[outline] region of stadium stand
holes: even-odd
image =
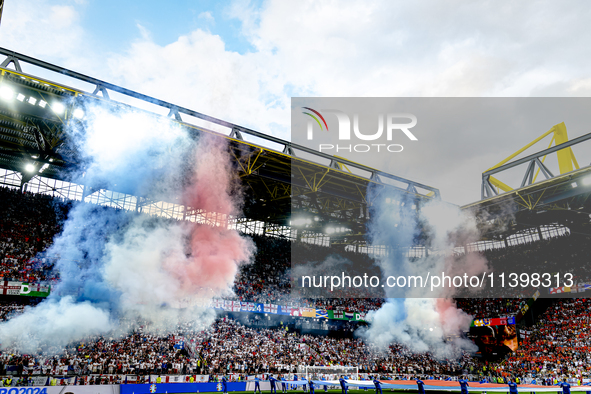
[[[293,373],[300,365],[356,365],[362,373],[379,373],[389,377],[418,375],[449,376],[464,374],[499,379],[509,374],[517,375],[524,379],[548,379],[554,376],[589,376],[590,345],[589,330],[591,304],[587,300],[559,300],[547,310],[529,336],[523,340],[520,349],[499,363],[484,362],[464,352],[459,360],[435,360],[430,353],[414,353],[402,345],[392,344],[384,353],[350,335],[337,338],[329,335],[314,335],[282,326],[273,328],[258,326],[254,318],[239,321],[228,316],[219,318],[209,330],[195,332],[188,327],[179,327],[175,334],[159,335],[138,330],[119,338],[95,337],[70,346],[65,353],[53,356],[27,355],[6,349],[0,353],[0,375],[8,373],[19,376],[49,375],[86,376],[85,384],[91,382],[88,376],[110,375],[109,383],[120,383],[123,375],[197,375],[236,374],[243,377],[255,373]],[[7,203],[1,206],[0,275],[4,281],[51,282],[60,279],[50,261],[36,258],[37,254],[47,248],[61,228],[61,222],[68,212],[69,204],[57,198],[20,192],[14,189],[0,188],[0,198]],[[384,299],[291,299],[290,294],[289,270],[291,265],[290,247],[304,247],[319,260],[333,252],[328,248],[315,245],[302,245],[279,238],[252,236],[257,248],[256,261],[243,267],[234,284],[235,299],[242,301],[288,303],[294,305],[366,312],[380,307]],[[573,234],[528,244],[482,252],[491,265],[505,270],[509,262],[520,261],[519,271],[540,265],[546,270],[574,272],[578,280],[590,279],[589,267],[585,262],[591,246]],[[514,316],[525,303],[525,298],[498,299],[456,299],[458,306],[476,318]],[[11,301],[0,304],[0,319],[5,320],[23,311],[24,302]],[[348,321],[346,326],[353,330],[357,325]],[[186,345],[175,347],[180,337]]]
[[[515,315],[520,307],[524,304],[525,300],[519,298],[495,299],[475,299],[457,298],[456,302],[459,308],[471,315],[474,319],[491,318],[511,316]]]
[[[500,371],[509,370],[520,375],[565,376],[577,376],[588,375],[591,370],[591,333],[589,329],[591,324],[591,299],[560,299],[547,309],[533,329],[522,331],[527,332],[523,337],[520,347],[515,353],[509,356],[504,365],[498,367]]]
[[[29,282],[50,281],[58,278],[57,273],[52,273],[52,267],[43,264],[35,258],[38,253],[46,249],[51,243],[54,237],[61,229],[60,218],[65,212],[59,208],[61,204],[56,204],[59,200],[48,196],[25,193],[21,193],[16,189],[11,189],[4,187],[0,187],[0,199],[3,203],[0,207],[0,235],[1,239],[0,248],[0,278],[5,281],[9,280]],[[62,202],[62,207],[68,207]]]
[[[179,327],[177,332],[161,336],[143,332],[141,328],[129,335],[119,338],[94,337],[70,347],[62,354],[48,357],[22,355],[17,352],[5,351],[0,358],[2,365],[0,374],[10,369],[18,376],[34,374],[53,375],[129,374],[136,375],[250,374],[267,373],[294,373],[299,365],[336,365],[359,366],[359,372],[395,375],[433,374],[431,375],[456,374],[474,365],[475,361],[466,352],[459,361],[446,360],[442,362],[435,360],[429,353],[414,353],[403,346],[394,344],[385,353],[363,343],[362,339],[346,338],[334,338],[290,332],[284,329],[258,329],[248,327],[228,317],[218,319],[211,328],[204,331],[194,332],[188,327]],[[183,338],[187,346],[180,349],[174,346],[179,338]]]
[[[24,309],[25,305],[20,303],[14,302],[9,302],[5,303],[0,303],[0,321],[6,321],[14,315],[22,313]]]

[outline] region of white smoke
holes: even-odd
[[[73,340],[107,332],[113,328],[113,323],[110,318],[109,312],[94,306],[89,302],[76,302],[70,295],[57,300],[52,300],[44,302],[33,308],[27,307],[24,314],[9,320],[0,326],[0,336],[2,340],[2,346],[5,347],[9,344],[24,353],[36,353],[50,345],[56,348],[63,348]],[[46,342],[51,337],[51,343]]]

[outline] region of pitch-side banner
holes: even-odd
[[[212,309],[223,310],[229,312],[239,312],[267,314],[324,319],[331,319],[353,321],[364,321],[365,317],[365,313],[354,312],[336,311],[307,307],[294,307],[282,305],[257,303],[214,299],[211,304]]]
[[[50,285],[44,284],[30,284],[25,282],[11,281],[0,281],[0,295],[18,295],[22,296],[43,297],[47,297],[50,293]]]
[[[177,393],[222,392],[223,387],[221,382],[209,382],[207,383],[163,383],[141,384],[127,384],[119,386],[121,394],[154,394]],[[245,391],[246,387],[246,382],[228,382],[227,385],[228,391]]]

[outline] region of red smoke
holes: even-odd
[[[455,335],[465,330],[471,325],[472,317],[456,307],[456,303],[451,299],[438,298],[440,299],[436,299],[435,308],[439,315],[441,327],[443,328],[444,336]]]
[[[205,224],[191,224],[187,233],[187,252],[191,255],[169,256],[164,266],[180,284],[182,293],[189,295],[212,296],[219,295],[231,288],[240,263],[249,261],[254,248],[250,240],[240,236],[239,232],[227,228],[227,215],[234,215],[239,211],[240,203],[231,193],[237,189],[237,181],[234,177],[225,140],[218,137],[206,135],[201,137],[196,150],[192,183],[183,190],[184,204],[202,212],[207,218]]]

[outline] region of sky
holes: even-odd
[[[590,97],[591,91],[589,69],[591,30],[588,25],[591,9],[584,1],[533,1],[520,3],[504,1],[351,1],[208,1],[18,0],[6,0],[0,27],[0,46],[216,117],[285,139],[290,139],[290,98],[295,97]],[[489,131],[474,130],[473,141],[462,151],[465,134],[451,131],[446,139],[437,139],[439,147],[418,165],[388,166],[387,171],[440,189],[443,199],[460,205],[480,199],[481,173],[552,127],[549,123],[543,130],[501,128],[492,139]],[[570,138],[590,132],[580,127],[568,128]],[[581,165],[588,165],[591,160],[584,150],[578,158]],[[24,71],[33,74],[38,70],[25,67]]]

